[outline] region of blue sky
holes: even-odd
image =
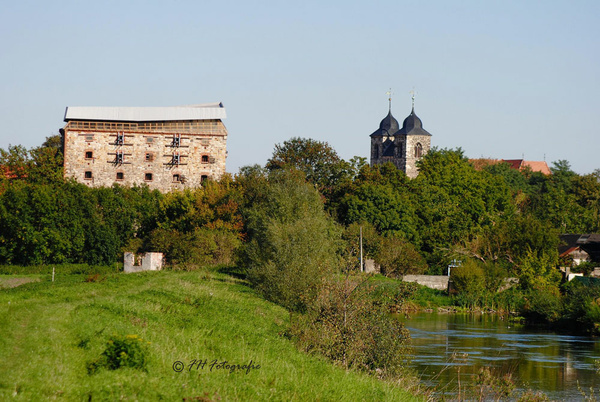
[[[436,147],[463,148],[467,156],[555,161],[566,158],[576,172],[584,174],[600,168],[600,1],[304,1],[300,2],[256,1],[19,1],[3,4],[0,14],[0,113],[3,125],[0,147],[18,143],[33,148],[62,127],[66,106],[167,106],[223,101],[229,117],[224,121],[229,131],[227,170],[234,173],[243,165],[266,162],[276,145],[296,135],[329,142],[343,158],[368,155],[370,136],[388,110],[386,90],[393,88],[392,112],[400,122],[411,112],[410,90],[417,91],[416,110]]]

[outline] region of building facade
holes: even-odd
[[[405,119],[400,129],[398,121],[393,116],[391,112],[391,107],[387,116],[382,120],[378,129],[370,135],[371,139],[371,143],[370,162],[372,166],[389,162],[393,163],[397,168],[403,170],[409,178],[415,178],[418,174],[417,161],[421,159],[424,155],[428,153],[431,147],[431,134],[422,128],[422,120],[414,113],[414,104],[410,115]]]
[[[227,130],[222,121],[227,116],[221,102],[177,107],[67,107],[64,120],[66,124],[62,131],[64,142],[64,175],[90,186],[110,186],[117,183],[127,186],[146,184],[152,189],[163,191],[200,186],[204,180],[218,179],[225,173]]]

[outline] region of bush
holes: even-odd
[[[600,286],[594,285],[587,285],[583,284],[578,281],[571,281],[565,287],[564,315],[566,320],[570,323],[575,323],[575,326],[592,333],[600,334]]]
[[[544,323],[556,323],[561,316],[563,311],[563,306],[561,296],[558,287],[551,285],[540,285],[529,289],[525,294],[524,299],[524,304],[521,313],[528,321]]]
[[[369,296],[370,288],[360,287],[357,282],[346,279],[345,281],[329,282],[325,285],[315,301],[310,306],[308,312],[293,323],[292,332],[301,348],[308,352],[317,352],[346,367],[377,373],[381,378],[397,378],[404,370],[409,334],[400,321],[389,314],[387,305],[376,301]]]
[[[468,260],[461,265],[452,269],[451,274],[452,287],[454,292],[460,294],[478,295],[482,294],[485,289],[485,275],[483,270],[477,262],[470,260]]]
[[[380,265],[382,274],[389,277],[398,278],[410,274],[423,274],[427,269],[427,264],[423,258],[412,244],[403,239],[396,237],[387,237],[382,239],[381,245],[377,256],[377,260]]]
[[[378,253],[381,246],[381,237],[373,225],[368,222],[362,222],[360,223],[352,223],[346,226],[342,234],[342,239],[345,245],[344,254],[344,263],[346,268],[351,271],[360,271],[360,233],[362,227],[363,243],[363,259],[374,259]]]
[[[248,241],[240,252],[240,265],[246,269],[248,279],[264,297],[293,311],[304,311],[310,301],[316,297],[323,282],[339,264],[338,252],[341,246],[340,233],[333,221],[325,214],[321,197],[314,187],[286,171],[276,171],[270,178],[269,183],[260,190],[262,194],[244,212],[247,217]]]
[[[144,248],[150,251],[158,250],[164,252],[167,263],[180,267],[202,266],[206,265],[223,264],[229,264],[233,262],[235,251],[241,243],[237,234],[231,231],[223,229],[196,228],[193,232],[187,233],[182,232],[172,229],[160,229],[156,229],[150,234],[148,243]]]
[[[144,370],[146,369],[147,361],[147,351],[145,342],[137,335],[131,335],[123,336],[114,335],[109,338],[105,349],[100,358],[88,363],[87,367],[89,374],[94,374],[99,368],[106,368],[110,370],[115,370],[123,367],[127,367]]]

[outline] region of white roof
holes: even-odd
[[[226,118],[226,113],[222,103],[218,102],[216,103],[210,103],[184,106],[164,107],[67,107],[65,114],[64,121],[75,120],[118,121],[130,121],[134,122],[153,121],[197,120],[223,119]]]

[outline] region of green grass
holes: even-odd
[[[58,399],[71,400],[183,400],[310,400],[418,400],[402,388],[404,384],[391,384],[361,373],[343,370],[320,357],[300,353],[285,335],[290,318],[287,311],[262,299],[241,280],[215,270],[190,272],[167,271],[136,274],[108,274],[96,278],[99,282],[84,282],[88,275],[58,275],[53,284],[46,275],[38,282],[0,290],[0,401],[12,398],[19,400]],[[88,374],[86,365],[102,355],[108,338],[112,335],[137,335],[147,342],[148,371],[129,368],[113,370],[101,369],[95,374]],[[209,365],[214,359],[235,364],[247,364],[251,361],[261,367],[247,372],[210,369]],[[205,368],[188,370],[193,359],[209,360]],[[181,361],[185,366],[184,372],[175,372],[172,367],[175,361]]]

